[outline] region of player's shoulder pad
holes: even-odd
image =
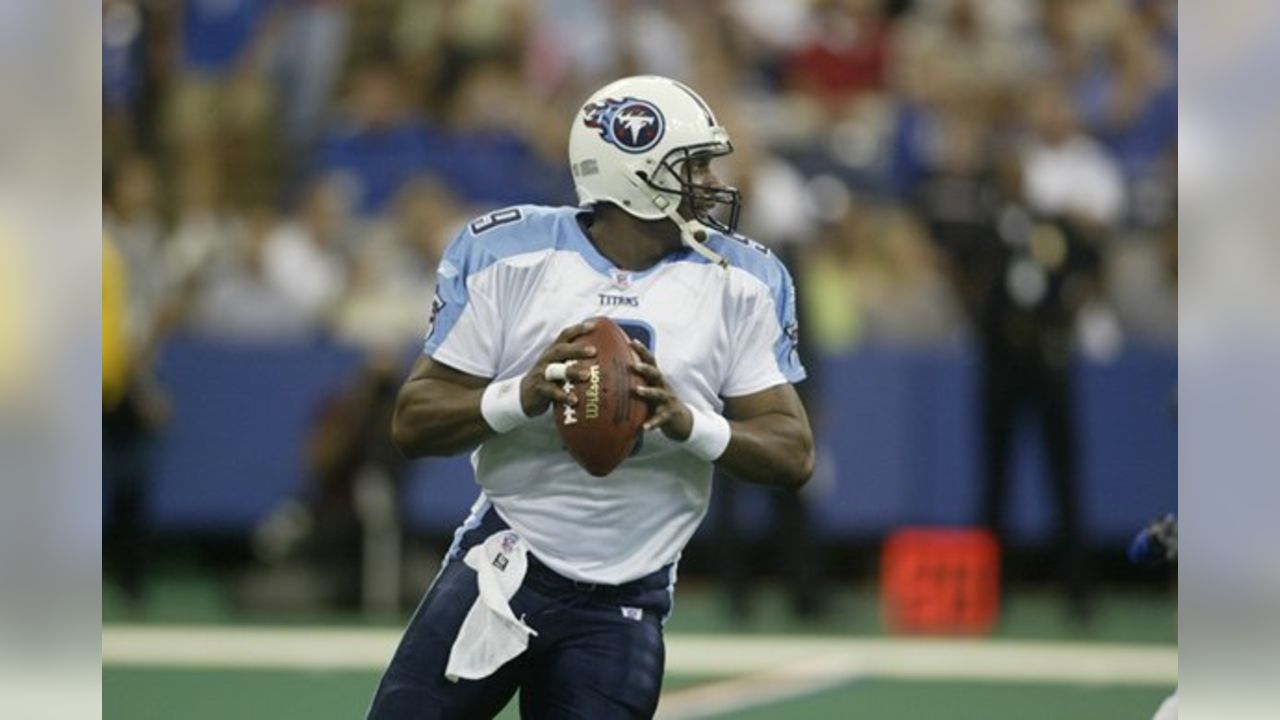
[[[572,219],[575,208],[557,208],[535,205],[518,205],[492,211],[472,219],[461,228],[447,249],[441,267],[442,274],[452,273],[474,274],[503,259],[554,248],[560,235],[557,231],[566,218]]]
[[[786,297],[791,291],[792,282],[790,274],[778,255],[762,244],[738,233],[724,233],[716,232],[711,235],[708,246],[725,258],[731,268],[736,268],[748,274],[766,286],[775,298]]]

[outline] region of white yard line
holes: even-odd
[[[724,714],[814,694],[845,685],[864,675],[859,668],[830,663],[822,656],[807,661],[787,665],[780,668],[742,675],[666,692],[661,695],[657,716],[662,720],[688,720]]]
[[[658,715],[663,720],[684,720],[725,715],[744,709],[818,693],[870,677],[923,680],[969,680],[999,682],[1036,682],[1090,684],[1174,685],[1177,681],[1177,656],[1174,647],[1091,643],[900,639],[870,640],[798,640],[783,638],[731,638],[699,636],[681,644],[682,660],[690,668],[706,667],[718,657],[720,667],[735,667],[743,675],[663,693]],[[770,669],[751,671],[747,668],[763,659],[771,661]]]
[[[375,670],[385,668],[394,651],[401,632],[394,629],[311,627],[266,627],[244,626],[108,625],[103,628],[102,659],[104,665],[174,667],[286,669],[299,670]]]
[[[668,670],[698,673],[717,668],[723,673],[765,671],[799,662],[809,676],[823,672],[864,674],[880,677],[899,678],[1126,684],[1171,684],[1177,681],[1177,652],[1175,646],[1085,642],[960,639],[874,638],[797,638],[793,636],[750,636],[685,635],[668,638]]]
[[[733,675],[781,672],[789,677],[819,678],[829,675],[865,674],[879,677],[939,679],[1126,684],[1173,684],[1177,677],[1177,654],[1174,646],[1103,643],[965,639],[903,639],[821,638],[696,634],[672,634],[667,637],[667,671],[676,674]],[[176,667],[382,670],[391,656],[401,633],[397,628],[362,628],[142,625],[110,625],[103,627],[102,656],[104,665]]]

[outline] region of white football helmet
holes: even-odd
[[[622,78],[594,92],[577,115],[570,131],[569,152],[572,173],[580,203],[584,206],[608,201],[635,217],[647,220],[668,218],[680,228],[683,243],[716,264],[725,265],[725,260],[704,245],[708,226],[727,233],[735,230],[741,203],[737,189],[693,184],[688,161],[694,157],[726,155],[734,151],[727,131],[719,125],[707,104],[687,86],[671,79],[651,75]],[[720,221],[707,210],[722,205],[728,205],[728,220]],[[684,200],[695,217],[685,219],[676,210]]]

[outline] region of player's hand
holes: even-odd
[[[589,320],[584,322],[565,328],[542,354],[522,379],[520,386],[522,408],[528,417],[536,417],[545,412],[553,401],[573,405],[577,397],[565,389],[565,382],[552,382],[545,378],[547,366],[552,363],[559,363],[592,357],[597,353],[593,345],[572,342],[593,328],[594,322]],[[570,365],[566,371],[566,379],[581,383],[589,378],[587,369]]]
[[[633,339],[631,345],[641,360],[631,367],[648,385],[635,388],[634,392],[651,406],[652,414],[643,427],[645,431],[659,427],[667,437],[678,442],[685,442],[692,432],[693,418],[688,408],[667,385],[652,353],[641,343]]]

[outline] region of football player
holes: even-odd
[[[476,718],[496,715],[519,689],[522,718],[651,718],[658,702],[664,664],[663,623],[670,612],[679,555],[708,509],[713,463],[745,481],[795,490],[809,480],[815,460],[810,426],[792,384],[806,377],[796,351],[795,295],[788,271],[768,249],[734,232],[740,196],[715,176],[710,162],[733,151],[728,133],[702,99],[685,85],[659,76],[620,79],[591,95],[572,122],[569,153],[580,207],[517,206],[478,217],[453,240],[438,268],[438,287],[424,349],[399,395],[392,431],[396,444],[410,457],[470,452],[481,494],[456,535],[441,570],[413,617],[372,701],[370,718]],[[562,379],[584,380],[585,370],[566,361],[593,356],[594,349],[580,339],[593,316],[609,316],[632,337],[645,387],[636,391],[653,409],[636,452],[605,478],[592,477],[564,452],[548,407],[554,401],[571,402]]]

